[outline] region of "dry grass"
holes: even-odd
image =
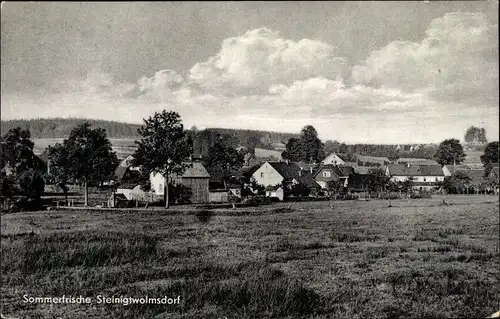
[[[451,206],[439,206],[440,199],[404,201],[393,201],[393,208],[387,208],[387,201],[294,203],[291,210],[277,209],[267,214],[260,214],[255,210],[169,213],[140,211],[120,212],[90,211],[56,211],[2,215],[2,313],[27,318],[44,318],[48,315],[65,318],[215,318],[308,318],[485,317],[498,310],[499,290],[498,198],[477,197],[446,197]],[[21,302],[23,294],[35,296],[83,295],[168,296],[181,295],[182,304],[169,306],[71,305],[32,305]]]

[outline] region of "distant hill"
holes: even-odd
[[[89,122],[93,127],[97,127],[105,129],[109,138],[116,139],[122,139],[135,138],[139,137],[137,130],[142,125],[112,121],[94,120],[79,118],[74,119],[53,118],[49,119],[15,120],[1,121],[1,134],[3,135],[11,129],[17,127],[30,130],[32,139],[40,139],[67,138],[74,127],[85,122]],[[255,146],[272,150],[276,144],[283,144],[287,142],[289,138],[299,136],[297,134],[263,131],[234,129],[208,128],[206,130],[221,134],[227,134],[232,136],[238,140],[241,145],[245,145],[250,137],[256,137],[258,141]]]
[[[111,121],[84,119],[73,119],[53,118],[51,119],[14,120],[4,121],[1,122],[1,134],[3,135],[11,129],[17,127],[30,130],[32,138],[67,138],[74,127],[88,121],[95,129],[97,127],[105,129],[109,138],[121,138],[138,137],[137,129],[142,125]]]

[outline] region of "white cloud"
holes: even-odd
[[[487,101],[498,104],[498,26],[490,23],[484,14],[455,12],[447,14],[432,21],[426,32],[426,36],[421,42],[412,42],[396,41],[377,51],[371,53],[363,65],[353,66],[352,75],[357,83],[378,87],[390,87],[410,91],[426,89],[431,97],[441,100],[453,100],[457,102]]]
[[[306,39],[296,41],[280,38],[279,34],[266,28],[249,31],[239,37],[232,37],[224,40],[220,51],[205,62],[197,63],[191,68],[189,78],[205,90],[229,95],[236,94],[265,94],[273,84],[290,84],[295,81],[322,76],[331,78],[346,71],[345,59],[337,57],[335,49],[332,45],[317,41]]]

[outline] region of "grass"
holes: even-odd
[[[2,313],[22,318],[44,318],[48,315],[64,318],[220,318],[322,318],[471,317],[485,317],[498,310],[499,288],[498,200],[491,197],[458,197],[446,197],[454,206],[439,206],[440,199],[405,200],[393,201],[393,208],[387,208],[387,201],[358,202],[310,202],[274,205],[263,212],[261,208],[226,210],[164,212],[160,211],[56,211],[10,214],[2,215],[2,280]],[[36,296],[84,295],[94,298],[98,295],[119,296],[181,297],[181,305],[74,305],[24,304],[21,299],[24,294]]]

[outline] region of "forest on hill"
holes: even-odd
[[[104,128],[109,138],[118,138],[139,137],[137,130],[141,125],[111,121],[71,118],[72,119],[58,118],[52,118],[50,119],[11,120],[1,122],[1,134],[3,135],[11,129],[18,127],[22,129],[29,129],[32,138],[65,138],[69,136],[71,130],[76,126],[86,122],[90,123],[95,128]]]

